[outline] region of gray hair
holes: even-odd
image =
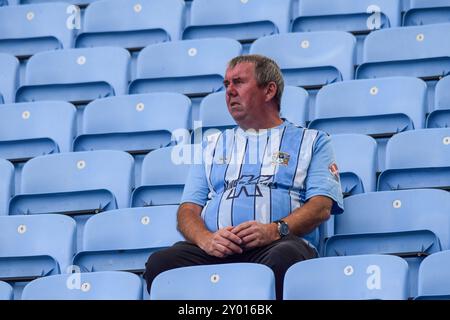
[[[277,91],[275,97],[274,96],[275,101],[278,105],[278,110],[280,110],[281,99],[284,88],[284,82],[283,77],[281,71],[279,67],[275,61],[267,57],[260,55],[253,54],[251,55],[244,55],[238,56],[232,59],[228,64],[228,68],[234,68],[237,64],[245,62],[249,62],[254,64],[255,76],[257,82],[259,86],[266,86],[270,82],[274,82],[277,86]]]

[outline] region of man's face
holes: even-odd
[[[224,85],[226,89],[226,102],[230,113],[236,122],[241,126],[261,116],[261,108],[265,101],[265,91],[264,87],[259,87],[255,79],[254,64],[250,62],[243,62],[238,64],[233,68],[227,69],[225,74]]]

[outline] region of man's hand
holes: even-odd
[[[269,244],[280,238],[278,233],[276,224],[272,223],[266,224],[260,223],[256,221],[250,221],[239,224],[230,231],[242,240],[241,247],[247,249],[259,247]]]
[[[234,227],[230,226],[219,230],[214,233],[210,233],[199,245],[201,249],[205,251],[207,254],[221,258],[234,254],[239,254],[243,252],[240,246],[242,244],[242,240],[236,235],[230,231]]]

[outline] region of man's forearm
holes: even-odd
[[[201,241],[206,238],[207,234],[208,235],[212,233],[206,228],[204,223],[200,215],[202,208],[197,205],[189,203],[185,203],[180,206],[178,213],[178,230],[182,233],[186,240],[195,244],[201,247]]]

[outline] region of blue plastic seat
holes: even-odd
[[[287,270],[284,280],[284,287],[283,300],[365,300],[369,299],[406,300],[408,296],[408,264],[400,257],[385,255],[361,255],[359,256],[335,257],[327,257],[307,260],[296,263]]]
[[[427,120],[427,128],[445,128],[450,127],[450,92],[448,89],[450,85],[450,76],[446,76],[437,82],[435,89],[434,110],[428,115]]]
[[[182,21],[184,10],[184,1],[180,0],[146,0],[138,2],[131,2],[127,0],[102,0],[94,2],[87,7],[84,13],[83,22],[83,29],[76,39],[76,47],[111,46],[118,46],[134,51],[142,48],[153,43],[178,40],[180,39]]]
[[[39,277],[67,272],[67,268],[71,265],[72,259],[75,252],[75,232],[76,228],[75,221],[71,218],[63,215],[49,214],[44,215],[26,216],[27,215],[13,216],[0,216],[0,255],[0,279],[13,282],[18,281],[27,281]]]
[[[143,273],[148,256],[156,251],[169,246],[184,239],[177,229],[177,212],[178,206],[160,206],[156,207],[134,208],[121,209],[103,213],[93,216],[86,222],[82,248],[74,258],[73,264],[79,267],[82,272],[117,270],[128,271],[138,273]]]
[[[4,105],[0,109],[0,157],[11,161],[14,163],[27,161],[29,159],[36,156],[61,152],[68,152],[72,151],[72,142],[75,136],[75,118],[76,110],[74,106],[68,103],[60,101],[48,101],[44,102],[22,103]]]
[[[329,238],[325,245],[325,256],[335,256],[369,254],[375,253],[392,254],[405,258],[410,266],[410,296],[415,296],[417,289],[417,272],[420,261],[426,256],[439,251],[450,249],[450,217],[448,213],[450,209],[450,194],[442,190],[419,189],[411,190],[376,192],[355,195],[344,199],[344,205],[345,209],[343,214],[335,217],[335,235]]]
[[[35,4],[16,6],[6,6],[0,8],[0,52],[5,52],[20,57],[28,57],[38,52],[50,50],[73,48],[73,45],[76,28],[68,28],[67,23],[69,16],[66,9],[71,5],[67,3],[41,3]]]
[[[109,272],[81,273],[56,275],[37,279],[31,282],[23,289],[22,300],[142,300],[142,283],[138,276],[127,272],[111,271]]]
[[[403,20],[403,25],[407,26],[411,26],[431,24],[442,23],[446,23],[450,22],[450,0],[410,0],[410,4],[409,8],[405,13]]]
[[[353,79],[355,57],[354,50],[356,41],[353,35],[345,32],[333,31],[325,31],[323,32],[312,32],[281,34],[260,38],[253,43],[250,49],[250,54],[261,54],[269,57],[273,59],[277,62],[283,73],[286,85],[301,86],[311,89],[317,89],[324,85],[335,82]]]
[[[300,0],[298,7],[298,11],[294,13],[294,17],[291,29],[294,32],[325,31],[329,30],[350,32],[354,34],[357,40],[357,63],[361,62],[362,56],[363,42],[367,34],[374,30],[400,26],[401,24],[401,0],[380,0],[375,2],[371,0],[323,0],[319,1],[313,0]]]
[[[196,0],[192,2],[190,14],[190,22],[183,32],[183,39],[223,37],[230,38],[246,43],[251,42],[261,37],[281,33],[289,32],[290,12],[291,1],[287,0],[262,0],[252,1],[230,0],[225,1],[219,0]]]
[[[450,263],[450,250],[446,250],[441,252],[435,253],[429,256],[423,260],[419,268],[418,279],[418,295],[415,299],[426,300],[450,300],[450,273],[448,267]]]
[[[180,203],[184,187],[189,171],[191,163],[194,163],[195,152],[195,145],[184,144],[172,147],[163,148],[152,151],[145,157],[142,165],[140,185],[134,191],[132,197],[132,206],[137,207],[167,205],[174,205]]]
[[[10,199],[14,193],[14,166],[8,161],[0,158],[0,178],[1,176],[0,183],[0,216],[8,214],[8,205]]]
[[[0,103],[10,103],[14,102],[15,96],[15,92],[19,84],[19,62],[13,55],[5,54],[0,52],[0,70],[2,71],[0,74]]]
[[[15,4],[34,4],[41,3],[54,2],[58,2],[61,0],[7,0]],[[86,6],[98,0],[66,0],[63,2],[78,6],[81,8],[86,8]],[[18,3],[14,3],[14,1],[16,2]]]
[[[386,153],[386,170],[381,173],[378,183],[378,190],[393,190],[419,188],[438,188],[450,190],[450,128],[439,128],[437,129],[428,129],[405,132],[394,136],[388,141]]]
[[[77,104],[84,104],[94,99],[117,95],[125,94],[127,87],[130,55],[125,49],[116,47],[98,47],[94,48],[60,50],[37,53],[30,58],[26,66],[24,83],[16,92],[16,102],[27,102],[41,100],[60,100],[67,101]]]
[[[275,300],[275,280],[274,275],[271,269],[265,265],[249,263],[227,263],[229,264],[211,265],[202,265],[172,269],[159,274],[153,281],[150,293],[150,299],[155,300]]]
[[[13,298],[13,290],[11,286],[7,283],[2,281],[0,281],[0,300],[12,300]]]

